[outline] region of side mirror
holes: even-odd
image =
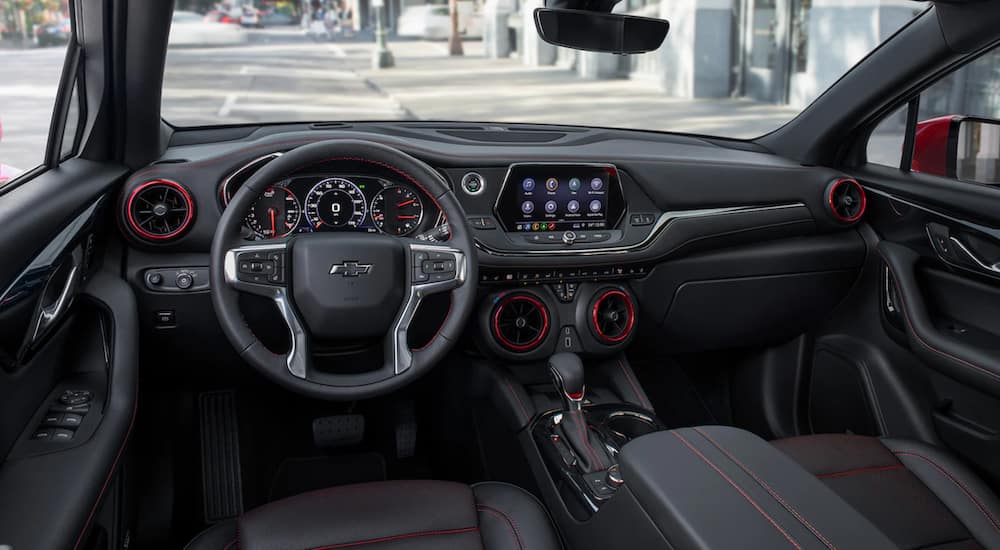
[[[534,13],[535,24],[541,39],[550,44],[581,50],[619,54],[636,54],[654,51],[661,46],[669,30],[669,23],[664,20],[573,9],[537,8]]]
[[[991,119],[956,116],[945,116],[918,123],[914,143],[912,171],[930,174],[966,181],[987,184],[1000,184],[1000,121]]]

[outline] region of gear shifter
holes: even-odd
[[[591,433],[582,408],[585,395],[584,371],[582,361],[575,353],[559,353],[552,356],[549,361],[549,367],[553,382],[563,402],[563,412],[559,427],[564,438],[577,458],[577,466],[583,474],[607,469],[612,464],[607,452],[600,443],[599,439]]]

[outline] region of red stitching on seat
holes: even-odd
[[[506,513],[500,510],[487,505],[478,504],[476,508],[480,511],[489,513],[506,521],[511,529],[519,550],[525,550],[525,545],[524,545],[519,531],[513,519]]]
[[[442,536],[475,532],[479,531],[479,527],[468,527],[468,528],[410,533],[352,542],[342,543],[312,548],[315,550],[331,550],[373,544],[389,542],[406,539],[430,536]]]
[[[639,391],[637,384],[630,375],[622,360],[619,358],[617,362],[625,377],[641,404],[649,410],[653,409],[652,405],[642,392]]]
[[[995,529],[1000,533],[1000,522],[974,494],[968,487],[950,473],[943,467],[932,459],[915,451],[909,450],[904,450],[900,451],[892,451],[896,456],[913,456],[926,462],[938,470],[943,475],[949,479],[961,489],[966,495],[987,518]]]
[[[717,466],[676,431],[671,432],[677,438],[703,461],[708,465],[752,505],[754,509],[766,519],[792,546],[799,550],[803,550],[797,542],[740,487],[726,474]]]
[[[901,464],[879,467],[868,467],[852,469],[844,471],[815,475],[815,477],[822,479],[831,478],[837,478],[862,473],[871,473],[895,470],[904,468]]]
[[[222,549],[225,550],[229,550],[232,548],[238,548],[238,537],[233,539]]]
[[[765,482],[756,475],[750,468],[746,466],[732,454],[714,439],[702,430],[698,428],[693,428],[696,432],[709,441],[749,475],[759,484],[789,512],[805,526],[823,543],[832,550],[836,550],[836,547],[826,538],[809,522],[802,516],[775,491]]]

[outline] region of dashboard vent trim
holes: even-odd
[[[194,218],[195,210],[194,200],[186,188],[174,181],[162,179],[155,179],[143,183],[131,191],[125,204],[124,215],[131,231],[138,237],[144,240],[154,242],[164,242],[178,238],[189,228]]]
[[[632,333],[636,318],[634,305],[631,298],[624,291],[617,289],[609,289],[602,292],[594,302],[591,311],[590,322],[595,336],[603,343],[610,345],[618,344],[626,340]]]
[[[856,180],[849,178],[842,178],[831,183],[827,192],[827,205],[830,211],[838,221],[849,224],[859,221],[865,212],[867,205],[867,199],[864,189]]]
[[[514,352],[525,353],[535,350],[543,343],[549,332],[550,321],[548,309],[541,300],[529,294],[520,293],[506,296],[495,307],[491,320],[492,333],[497,342],[504,348]]]

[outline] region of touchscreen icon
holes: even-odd
[[[603,187],[603,180],[600,178],[593,178],[590,183],[591,189],[595,191],[600,191]]]
[[[568,212],[573,213],[577,213],[580,208],[580,203],[576,200],[570,200],[567,204],[567,208]]]
[[[525,178],[522,183],[522,187],[524,191],[528,192],[532,191],[535,187],[535,181],[531,178]]]
[[[554,213],[557,209],[557,205],[555,201],[547,201],[545,204],[545,211],[550,214]]]
[[[555,178],[549,178],[546,182],[546,186],[547,190],[551,192],[556,190],[558,187],[558,180]]]
[[[581,184],[581,180],[578,178],[571,178],[568,183],[568,186],[570,190],[575,192],[580,190]]]
[[[591,201],[589,205],[590,211],[595,213],[600,211],[602,207],[602,205],[601,201],[595,199]]]
[[[524,201],[521,206],[522,212],[526,214],[530,214],[534,210],[534,206],[533,202],[529,201]]]

